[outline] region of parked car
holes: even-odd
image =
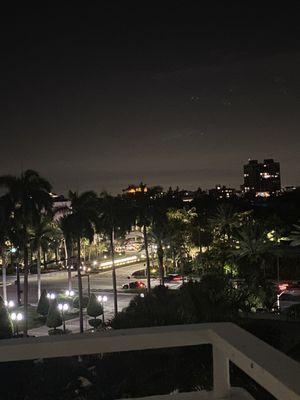
[[[277,306],[280,311],[284,311],[290,307],[297,304],[300,304],[300,289],[295,289],[293,290],[286,290],[281,293],[277,296]]]
[[[182,282],[183,280],[183,276],[179,274],[170,274],[165,277],[164,281],[165,285],[167,283],[175,283]]]
[[[299,289],[300,291],[300,282],[298,281],[281,281],[277,283],[276,284],[276,289],[278,293],[280,293],[287,290],[292,290]]]
[[[144,289],[146,286],[144,282],[140,281],[132,281],[134,282],[130,282],[126,284],[122,285],[122,289]]]

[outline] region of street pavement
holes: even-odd
[[[114,311],[112,281],[112,271],[99,271],[99,273],[90,275],[90,283],[91,291],[96,294],[106,295],[109,299],[105,304],[105,320],[108,321],[113,317]],[[144,268],[144,263],[137,263],[132,265],[119,267],[116,269],[118,296],[118,310],[120,311],[126,307],[135,294],[127,292],[121,289],[123,284],[136,279],[131,276],[133,272]],[[45,289],[49,292],[62,293],[67,289],[67,271],[60,271],[50,273],[42,274],[42,289]],[[29,275],[29,302],[35,306],[37,303],[37,275]],[[15,276],[7,276],[7,299],[17,301],[16,293]],[[75,333],[79,331],[79,319],[75,318],[66,322],[66,328]],[[44,326],[30,330],[30,335],[41,336],[47,335],[49,327]],[[72,288],[76,292],[78,288],[77,276],[77,272],[72,272]],[[87,277],[82,276],[84,295],[88,295],[88,286]],[[87,316],[85,316],[84,321],[86,328],[89,328],[87,320]],[[2,290],[2,281],[0,286]]]

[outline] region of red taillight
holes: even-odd
[[[173,278],[174,281],[178,281],[182,280],[182,277],[181,276],[177,276]]]
[[[278,287],[280,291],[283,291],[287,289],[288,285],[287,283],[283,284],[279,284]]]

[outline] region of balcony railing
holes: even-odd
[[[213,349],[213,392],[195,392],[172,395],[172,400],[179,399],[251,399],[252,397],[244,390],[230,387],[230,379],[229,360],[276,398],[282,400],[300,400],[300,364],[265,343],[232,323],[203,323],[205,324],[182,325],[109,331],[91,334],[78,334],[70,335],[8,340],[0,340],[0,362],[30,360],[44,358],[62,357],[132,351],[139,350],[181,347],[205,344],[211,344]],[[169,397],[169,395],[150,397],[155,400]]]

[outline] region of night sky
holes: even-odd
[[[0,174],[17,173],[28,168],[36,169],[53,183],[55,191],[65,193],[70,189],[119,192],[130,183],[146,182],[150,185],[177,186],[188,188],[208,188],[220,183],[236,187],[242,183],[242,165],[250,158],[275,158],[281,162],[283,185],[300,185],[300,57],[299,2],[281,2],[277,9],[271,2],[248,2],[248,7],[240,2],[225,4],[210,2],[210,6],[193,8],[186,1],[176,2],[170,8],[158,6],[153,2],[147,2],[139,8],[131,7],[128,1],[122,8],[116,1],[107,6],[70,6],[31,8],[27,7],[2,10],[0,19],[1,43],[0,131],[1,141]]]

